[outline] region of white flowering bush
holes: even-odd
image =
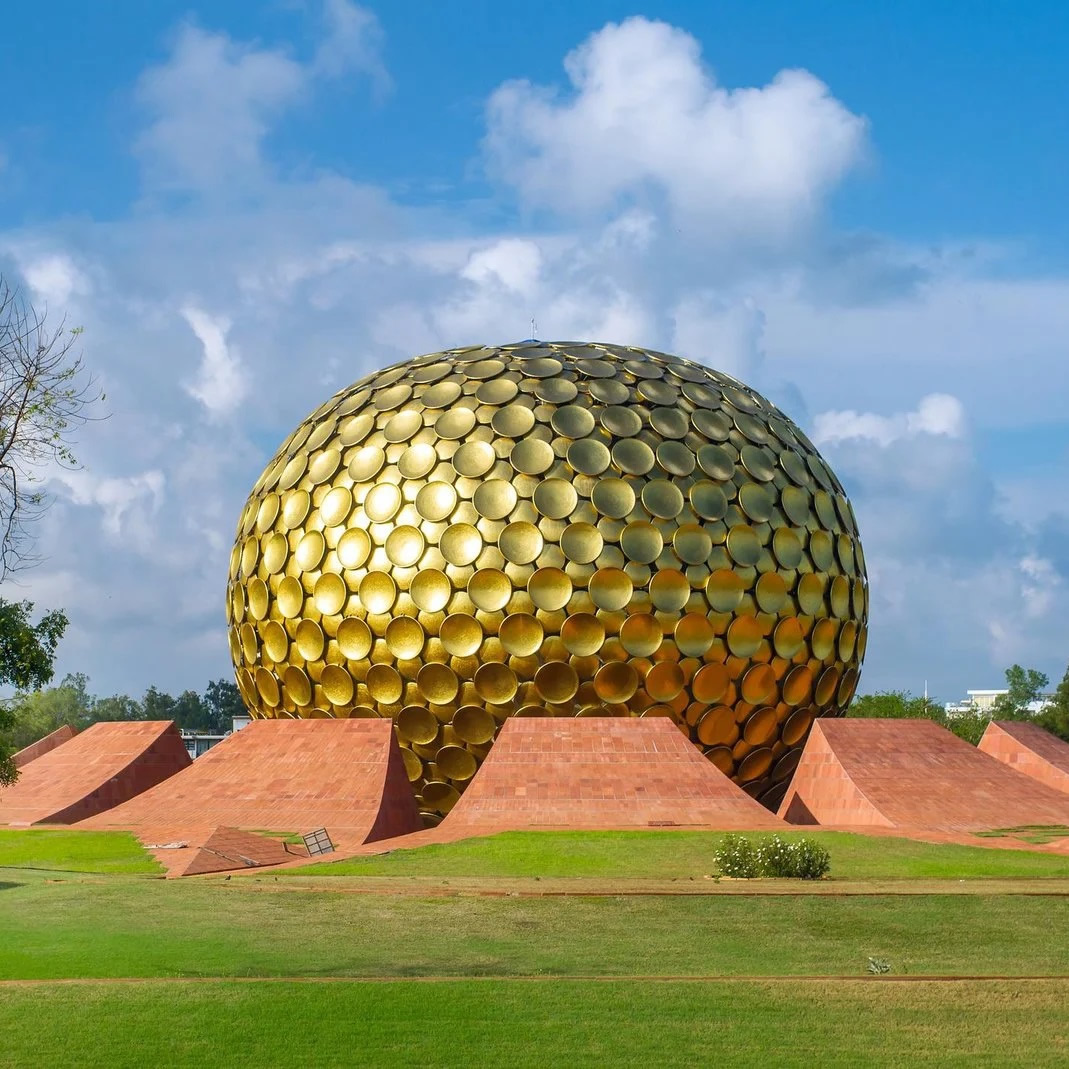
[[[714,856],[721,875],[729,877],[746,879],[760,877],[806,879],[819,879],[830,870],[830,856],[824,848],[810,838],[786,839],[776,834],[755,844],[743,835],[729,834],[724,837]]]

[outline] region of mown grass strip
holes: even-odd
[[[179,995],[170,983],[0,990],[0,1046],[11,1069],[44,1065],[125,1067],[227,1065],[286,1066],[505,1066],[520,1069],[548,1066],[805,1066],[1054,1066],[1069,1061],[1069,983],[1061,981],[1005,982],[947,986],[932,983],[835,985],[818,980],[784,984],[738,982],[725,984],[546,981],[530,983],[452,983],[186,985]]]
[[[264,893],[245,881],[170,881],[88,876],[59,883],[37,878],[11,883],[0,894],[5,936],[0,942],[0,978],[292,975],[375,976],[478,975],[797,974],[817,975],[863,973],[870,955],[891,961],[895,974],[1069,974],[1069,898],[1038,898],[1008,895],[983,896],[761,897],[748,895],[574,898],[418,898],[305,892]]]
[[[287,876],[385,876],[430,875],[434,876],[684,878],[715,874],[714,854],[725,833],[695,831],[507,832],[494,836],[311,865],[284,871]],[[810,837],[830,851],[832,879],[966,879],[1012,877],[1069,877],[1069,855],[920,842],[910,839],[808,830],[783,833],[785,838]],[[750,836],[755,842],[763,837],[756,833]]]
[[[55,829],[26,828],[22,829],[0,829],[0,867],[35,869],[62,872],[142,874],[162,874],[163,869],[131,833],[118,831],[82,831]]]

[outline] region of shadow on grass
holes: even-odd
[[[15,882],[0,881],[0,891],[17,888],[25,885]]]

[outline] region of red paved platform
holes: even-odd
[[[23,826],[41,823],[71,824],[99,814],[141,794],[191,764],[178,730],[171,721],[100,722],[24,765],[14,786],[0,790],[0,824]]]
[[[512,718],[507,721],[478,773],[441,826],[441,833],[455,838],[458,832],[550,827],[580,829],[685,826],[722,829],[780,828],[783,824],[708,761],[688,741],[670,719],[656,718]]]
[[[992,721],[987,728],[977,748],[1019,772],[1061,792],[1069,793],[1069,744],[1033,723],[1013,721]]]
[[[284,864],[299,857],[308,862],[307,851],[297,853],[293,847],[288,847],[279,840],[234,828],[218,827],[200,845],[175,848],[155,848],[152,853],[165,865],[169,877],[197,875]]]
[[[14,755],[13,760],[16,768],[21,768],[30,762],[50,752],[75,736],[76,732],[70,725],[64,725],[36,742],[20,750]]]
[[[186,842],[190,850],[204,848],[220,828],[304,833],[325,826],[336,844],[349,846],[407,833],[422,827],[390,720],[303,720],[258,720],[239,730],[198,758],[187,770],[122,806],[84,823],[81,827],[130,829],[147,843]],[[172,860],[184,869],[189,857],[161,851],[157,856],[170,868]]]
[[[1069,797],[1012,770],[929,720],[849,719],[817,719],[778,815],[792,823],[960,831],[972,831],[1032,824],[1069,824]]]

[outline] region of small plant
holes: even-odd
[[[714,857],[723,876],[746,879],[760,877],[806,879],[819,879],[830,870],[830,856],[826,850],[812,839],[804,838],[789,841],[777,834],[761,841],[756,846],[745,836],[730,833],[724,837]]]
[[[892,968],[891,963],[885,959],[869,956],[867,966],[867,973],[874,975],[884,975],[890,973]]]
[[[751,841],[742,835],[728,834],[723,839],[714,856],[721,874],[728,877],[750,879],[761,875],[758,852]]]

